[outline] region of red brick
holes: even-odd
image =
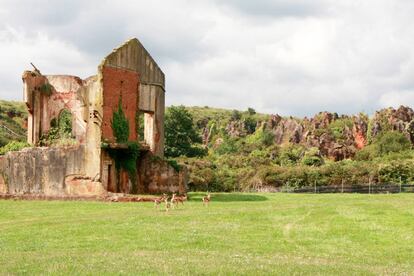
[[[129,140],[132,141],[137,139],[136,132],[135,118],[137,109],[139,80],[139,75],[135,72],[123,69],[106,66],[103,69],[103,111],[102,134],[102,138],[109,141],[115,141],[111,125],[111,121],[113,116],[113,112],[117,110],[121,94],[122,92],[122,108],[129,122]]]

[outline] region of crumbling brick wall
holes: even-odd
[[[128,70],[107,66],[103,66],[103,87],[104,91],[103,98],[103,110],[102,133],[102,138],[111,142],[115,140],[112,129],[111,124],[113,113],[118,107],[121,99],[122,108],[129,122],[129,140],[137,140],[136,125],[136,121],[138,97],[138,88],[139,84],[138,73]]]

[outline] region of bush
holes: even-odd
[[[302,160],[302,164],[309,166],[320,166],[324,164],[324,161],[320,154],[319,149],[314,147],[312,148],[311,148],[307,151],[306,152]]]
[[[387,132],[383,133],[376,138],[374,143],[378,146],[378,150],[380,155],[384,155],[393,152],[400,152],[411,148],[411,143],[404,134],[399,132],[393,131],[389,132]]]
[[[177,161],[173,159],[168,159],[166,160],[169,165],[174,168],[175,171],[178,172],[181,170],[181,165],[179,165]]]
[[[59,114],[58,118],[53,118],[50,123],[50,127],[49,131],[41,136],[39,143],[42,146],[68,146],[77,144],[77,142],[72,136],[72,115],[70,111],[64,108]]]
[[[111,122],[111,126],[117,143],[125,143],[128,141],[129,135],[129,124],[128,120],[125,115],[122,108],[122,98],[120,97],[117,111],[113,111],[113,116]]]
[[[247,142],[252,144],[256,144],[257,146],[268,147],[272,145],[274,141],[274,134],[271,132],[263,128],[265,127],[263,125],[262,127],[256,130],[255,133],[247,137]]]
[[[248,107],[247,112],[249,115],[253,115],[257,113],[256,112],[255,109],[254,109],[250,107]]]
[[[381,157],[391,154],[395,153],[399,153],[411,149],[411,143],[403,133],[392,131],[382,133],[375,138],[372,144],[369,145],[364,148],[356,153],[355,158],[357,160],[364,161],[373,160],[374,158]]]
[[[344,139],[345,129],[352,129],[353,125],[353,123],[351,119],[349,118],[342,118],[334,121],[328,126],[329,130],[335,138],[336,139]]]
[[[215,152],[220,155],[235,153],[239,150],[238,149],[237,140],[234,138],[226,137],[220,145],[216,148]]]
[[[242,115],[240,111],[236,110],[233,110],[231,114],[231,121],[237,121],[241,119],[241,115]]]
[[[280,155],[279,162],[282,165],[292,165],[296,164],[301,160],[304,155],[304,151],[305,151],[303,147],[298,145],[289,145],[289,146],[282,148]]]
[[[244,127],[248,134],[251,134],[255,132],[257,123],[255,119],[249,116],[249,117],[244,118]]]
[[[16,141],[12,141],[10,142],[4,146],[0,148],[0,155],[3,155],[7,153],[7,152],[14,151],[18,151],[24,148],[32,146],[29,143],[25,142]]]
[[[378,172],[380,182],[383,183],[399,184],[400,183],[408,183],[413,182],[414,178],[414,164],[412,161],[404,162],[395,161],[388,164],[381,166]]]

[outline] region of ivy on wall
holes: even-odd
[[[115,166],[119,179],[121,169],[125,170],[128,174],[132,184],[132,188],[131,193],[137,193],[137,184],[136,186],[137,178],[137,171],[136,164],[138,159],[140,155],[140,144],[136,141],[128,141],[129,133],[129,122],[122,108],[122,99],[120,96],[119,102],[118,109],[113,112],[113,117],[111,121],[111,125],[115,139],[117,143],[126,145],[126,147],[111,148],[106,143],[101,146],[106,149],[110,156],[115,162]],[[119,187],[116,188],[119,190]]]

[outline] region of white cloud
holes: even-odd
[[[186,0],[164,1],[120,1],[114,2],[73,0],[50,4],[45,0],[36,1],[36,5],[20,0],[4,0],[0,13],[0,57],[4,66],[0,71],[0,79],[4,86],[0,88],[0,96],[7,98],[20,98],[20,75],[30,60],[39,63],[39,67],[49,73],[93,74],[100,59],[126,39],[134,36],[138,37],[161,66],[167,77],[167,104],[203,105],[244,109],[250,106],[264,112],[281,113],[285,115],[309,115],[324,110],[346,113],[365,111],[370,113],[397,98],[409,105],[414,105],[413,99],[407,96],[414,88],[414,2],[402,0],[324,0],[306,1],[266,0],[250,1],[194,1]]]
[[[388,107],[392,107],[397,108],[401,105],[407,105],[413,107],[414,105],[414,91],[396,91],[392,92],[386,93],[381,96],[380,101],[381,106],[385,108]]]
[[[4,65],[0,67],[0,81],[2,85],[0,88],[0,97],[7,99],[22,99],[21,76],[24,70],[32,70],[30,62],[34,63],[44,74],[70,74],[85,77],[96,73],[96,66],[89,66],[88,57],[81,53],[73,46],[61,40],[51,38],[46,34],[41,32],[31,35],[22,30],[17,30],[10,27],[0,31],[0,59]]]

